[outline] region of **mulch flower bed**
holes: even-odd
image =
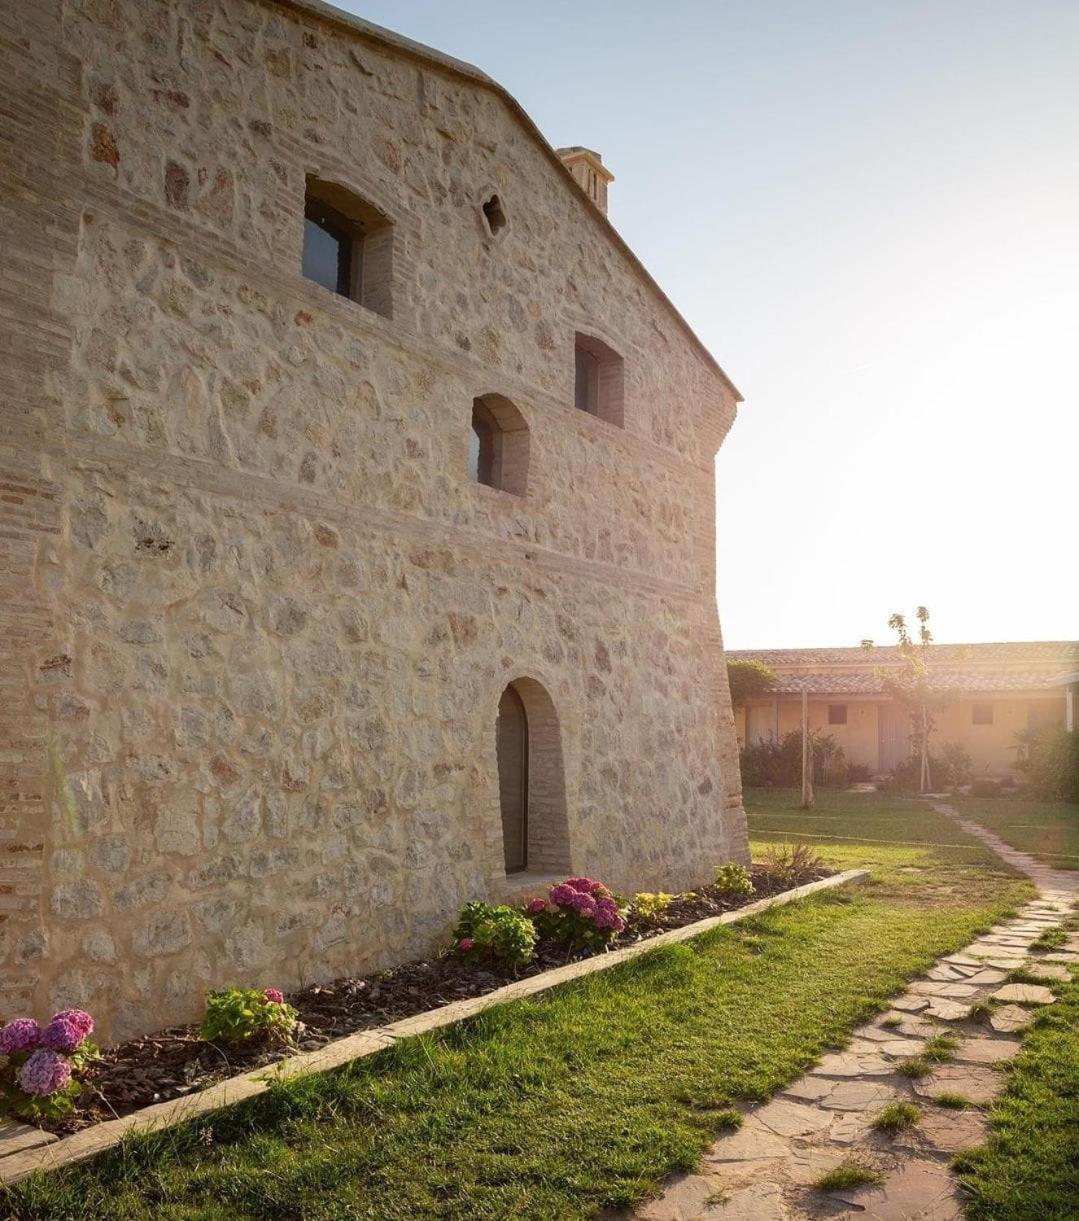
[[[175,1026],[104,1049],[101,1058],[83,1077],[85,1088],[73,1117],[40,1125],[63,1135],[150,1105],[199,1091],[222,1079],[272,1063],[299,1050],[314,1050],[335,1039],[487,993],[517,979],[537,975],[585,954],[568,955],[563,947],[539,941],[534,959],[518,970],[489,963],[480,968],[451,953],[362,977],[341,979],[288,994],[286,1000],[298,1010],[300,1023],[294,1048],[225,1048],[200,1040],[197,1025]],[[829,876],[834,871],[816,868],[792,881],[756,865],[751,870],[755,890],[751,895],[724,896],[709,885],[676,898],[661,915],[648,919],[631,912],[625,930],[611,948],[619,948]]]

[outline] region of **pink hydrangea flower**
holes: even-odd
[[[0,1031],[0,1054],[7,1055],[32,1049],[38,1046],[41,1040],[42,1031],[37,1021],[31,1018],[16,1018],[5,1025]]]
[[[553,887],[550,891],[549,896],[551,903],[557,906],[570,906],[576,898],[579,892],[567,883],[563,883]]]
[[[526,909],[529,914],[537,914],[546,910],[546,900],[537,897],[529,901]]]
[[[79,1031],[81,1038],[87,1038],[93,1032],[95,1024],[90,1014],[80,1009],[69,1009],[56,1013],[52,1021],[63,1020],[70,1023]]]
[[[602,884],[586,877],[575,877],[567,880],[564,885],[583,893],[588,894],[594,894],[597,888],[603,889]]]
[[[469,937],[463,937],[458,942],[458,949],[464,952],[466,952],[474,948],[475,942],[473,938]]]
[[[268,987],[263,990],[263,997],[269,1002],[277,1004],[284,1004],[285,1000],[283,993],[279,989]]]
[[[69,1019],[62,1016],[56,1016],[45,1028],[41,1037],[41,1042],[43,1047],[59,1052],[68,1053],[73,1052],[83,1040],[83,1036],[79,1027]]]
[[[65,1056],[53,1050],[40,1049],[33,1052],[19,1071],[18,1080],[21,1089],[27,1094],[37,1096],[51,1095],[65,1088],[70,1082],[72,1075],[72,1066]]]

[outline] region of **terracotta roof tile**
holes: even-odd
[[[1059,689],[1079,668],[1079,641],[1047,642],[932,644],[928,658],[930,685],[933,690],[974,693]],[[727,660],[759,660],[774,669],[779,677],[778,692],[782,694],[799,693],[804,689],[817,694],[875,694],[883,691],[883,685],[876,671],[900,665],[902,655],[895,646],[876,646],[871,650],[851,648],[727,650]]]

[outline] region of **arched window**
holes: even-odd
[[[578,332],[575,336],[575,374],[574,401],[577,408],[620,427],[624,425],[623,358],[603,341]]]
[[[469,441],[469,475],[475,482],[520,496],[526,495],[529,457],[529,431],[523,416],[509,400],[500,395],[490,394],[474,398]]]
[[[309,177],[306,183],[302,256],[302,270],[305,277],[384,316],[392,316],[392,276],[393,224],[378,209],[341,185]]]
[[[507,874],[528,870],[548,874],[571,869],[560,721],[547,690],[534,679],[522,677],[505,687],[499,700],[496,727],[496,748],[499,802],[505,870]]]

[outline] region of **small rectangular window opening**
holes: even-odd
[[[575,366],[574,399],[576,408],[620,427],[624,426],[624,363],[622,357],[602,341],[592,336],[576,333],[575,338]]]
[[[302,255],[302,274],[326,289],[387,317],[392,313],[393,223],[374,207],[342,185],[309,177],[306,183]]]
[[[972,706],[972,723],[975,725],[992,725],[994,722],[994,708],[992,703],[974,703]]]
[[[828,723],[831,725],[843,725],[847,724],[847,706],[844,704],[828,704]]]

